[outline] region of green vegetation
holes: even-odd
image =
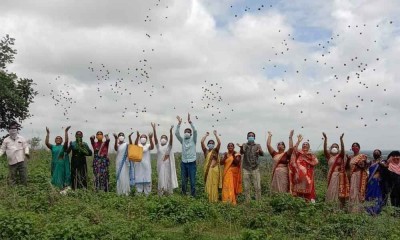
[[[209,205],[203,193],[202,172],[199,166],[197,186],[199,196],[195,199],[180,195],[177,188],[175,195],[161,198],[156,195],[157,180],[155,168],[153,172],[153,195],[147,198],[139,196],[117,196],[115,192],[115,156],[111,155],[111,193],[94,192],[93,188],[71,192],[67,196],[62,195],[50,185],[50,153],[43,150],[33,151],[29,166],[29,180],[28,187],[19,186],[11,188],[6,185],[8,169],[6,159],[0,157],[0,239],[379,239],[400,239],[399,221],[394,209],[387,207],[381,216],[373,217],[364,214],[354,215],[345,213],[323,202],[326,186],[325,166],[321,165],[316,173],[317,181],[317,204],[309,204],[300,199],[285,194],[272,196],[269,192],[269,186],[271,166],[267,164],[262,165],[262,180],[263,196],[261,201],[245,205],[241,196],[239,205],[235,207],[221,203]],[[89,167],[89,174],[92,182],[92,175]]]

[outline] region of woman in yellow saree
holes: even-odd
[[[222,188],[222,201],[227,203],[231,203],[233,205],[237,205],[237,198],[238,194],[242,192],[242,187],[241,164],[241,154],[234,152],[234,143],[229,143],[227,147],[228,148],[228,152],[224,154],[224,156],[221,161],[221,165],[224,165],[223,181]]]
[[[219,198],[218,188],[222,188],[222,170],[219,162],[219,151],[221,143],[216,130],[214,130],[214,134],[217,141],[217,146],[215,146],[214,140],[209,140],[206,147],[204,142],[209,135],[208,131],[201,141],[201,145],[205,158],[204,171],[205,191],[208,196],[209,202],[218,202]]]

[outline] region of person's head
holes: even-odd
[[[210,140],[207,142],[207,146],[209,150],[214,149],[215,145],[215,144],[214,140]]]
[[[20,127],[20,126],[16,121],[12,121],[9,125],[8,130],[9,135],[11,139],[16,139],[17,135],[18,135],[18,131]]]
[[[253,132],[248,132],[247,135],[247,139],[249,143],[251,143],[255,141],[255,133]]]
[[[235,147],[234,143],[228,143],[227,147],[228,151],[229,152],[233,152]]]
[[[354,142],[351,147],[352,150],[354,154],[358,154],[360,150],[360,144],[356,142]]]
[[[308,143],[307,141],[303,143],[302,146],[302,151],[306,151],[305,152],[309,151],[310,147],[309,141]]]
[[[166,143],[167,145],[168,139],[168,137],[166,135],[162,135],[160,138],[161,145],[164,146]]]
[[[285,143],[282,141],[278,143],[277,146],[278,151],[281,152],[285,150]]]
[[[147,135],[143,134],[140,136],[140,143],[143,145],[147,143]]]
[[[335,155],[339,153],[339,145],[337,143],[333,143],[330,148],[330,153],[333,155]]]
[[[377,149],[376,148],[373,152],[373,158],[376,160],[380,158],[382,154],[381,150]]]
[[[101,131],[99,131],[96,133],[96,137],[99,142],[102,142],[103,138],[103,132]]]
[[[76,138],[81,138],[82,140],[83,136],[83,135],[82,131],[77,131],[75,135]]]
[[[123,141],[124,143],[125,137],[124,133],[120,132],[118,135],[118,141],[122,143]]]
[[[400,152],[398,151],[393,151],[388,155],[388,159],[391,159],[391,162],[397,165],[398,164],[400,163]]]
[[[57,145],[61,145],[63,140],[61,136],[57,136],[55,139],[56,146]]]
[[[185,139],[189,139],[192,135],[192,130],[190,128],[186,128],[184,131],[184,137]]]

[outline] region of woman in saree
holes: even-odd
[[[45,141],[46,146],[51,150],[52,157],[51,166],[51,184],[56,187],[60,189],[65,189],[69,187],[71,183],[69,156],[66,152],[68,148],[68,131],[71,127],[69,125],[65,130],[65,140],[63,144],[62,143],[63,140],[61,136],[57,136],[55,139],[55,145],[49,143],[49,139],[50,131],[46,126],[46,132],[47,132],[46,136]]]
[[[375,149],[373,152],[373,156],[374,160],[368,170],[369,174],[368,173],[368,178],[366,194],[366,201],[371,202],[366,208],[367,212],[372,215],[376,215],[380,213],[384,204],[384,188],[381,173],[381,168],[380,164],[382,161],[381,155],[383,155],[379,149]]]
[[[241,164],[241,157],[240,153],[236,153],[234,150],[234,143],[229,143],[227,147],[228,151],[224,155],[220,163],[220,164],[224,166],[223,178],[222,187],[222,202],[229,203],[233,205],[237,205],[237,199],[238,195],[242,192],[242,187]]]
[[[308,142],[304,142],[302,145],[302,149],[298,151],[298,146],[303,139],[302,135],[298,135],[298,140],[293,149],[289,165],[289,173],[290,191],[293,196],[301,197],[305,199],[310,202],[315,203],[316,194],[315,193],[314,168],[318,163],[318,159],[310,150],[310,146]]]
[[[277,145],[277,152],[271,145],[272,137],[272,133],[268,131],[267,148],[273,160],[273,168],[271,186],[271,191],[277,193],[285,193],[289,192],[289,174],[288,165],[293,148],[293,139],[292,139],[294,131],[291,129],[289,137],[289,147],[288,151],[285,151],[285,143],[280,141]]]
[[[213,131],[214,135],[217,141],[217,146],[215,146],[214,140],[209,140],[206,147],[204,143],[209,134],[207,131],[206,135],[201,139],[201,145],[205,158],[204,171],[205,191],[208,196],[209,202],[217,202],[219,198],[218,188],[222,188],[222,174],[221,167],[219,161],[219,152],[221,143],[216,130]]]
[[[102,190],[108,193],[109,183],[109,174],[108,170],[109,162],[108,152],[110,139],[108,135],[103,136],[103,131],[98,131],[95,136],[91,136],[90,141],[91,139],[91,144],[94,152],[93,165],[93,172],[95,179],[94,178],[95,190]],[[97,141],[94,141],[96,137]],[[105,142],[104,140],[105,137]]]
[[[349,190],[350,186],[346,171],[345,153],[344,140],[343,142],[344,133],[340,137],[340,148],[337,143],[333,143],[328,150],[327,143],[327,137],[325,133],[322,133],[324,138],[324,153],[325,157],[328,162],[328,167],[329,167],[327,179],[328,181],[328,187],[325,200],[332,203],[339,203],[341,208],[345,207],[345,202],[349,196]]]
[[[362,205],[365,200],[365,195],[368,177],[367,168],[368,170],[367,160],[367,156],[360,153],[360,147],[359,143],[354,142],[352,146],[353,155],[348,157],[348,163],[350,166],[350,184],[349,207],[349,211],[353,213],[359,213],[363,211]]]
[[[128,159],[128,144],[125,140],[125,135],[121,131],[118,135],[114,134],[115,142],[114,149],[117,153],[116,160],[116,168],[117,190],[117,195],[124,195],[128,196],[131,192],[131,188],[134,184],[134,173],[133,162]]]

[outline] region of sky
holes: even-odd
[[[265,147],[267,131],[271,131],[274,146],[279,141],[287,142],[290,130],[294,129],[296,135],[301,133],[314,151],[322,149],[322,132],[326,132],[329,144],[339,141],[339,137],[343,132],[346,149],[350,149],[352,142],[359,142],[362,149],[399,149],[398,139],[400,110],[399,85],[400,69],[397,65],[400,53],[400,1],[394,0],[375,1],[371,0],[270,1],[248,0],[148,0],[108,1],[88,0],[26,1],[4,0],[0,17],[0,37],[8,34],[16,39],[17,54],[14,63],[6,68],[20,77],[33,79],[39,92],[30,108],[33,116],[23,122],[22,135],[28,138],[35,137],[45,138],[45,126],[50,127],[52,140],[57,135],[63,135],[63,128],[72,125],[69,138],[73,139],[75,131],[82,130],[86,141],[99,130],[109,134],[123,132],[127,135],[132,132],[151,133],[151,122],[156,122],[158,135],[167,134],[171,125],[177,126],[176,115],[183,117],[182,132],[187,126],[187,114],[191,112],[191,118],[198,132],[198,143],[205,133],[217,130],[224,150],[228,142],[245,143],[247,132],[256,132],[256,142]],[[174,149],[180,151],[179,143],[175,140]]]

